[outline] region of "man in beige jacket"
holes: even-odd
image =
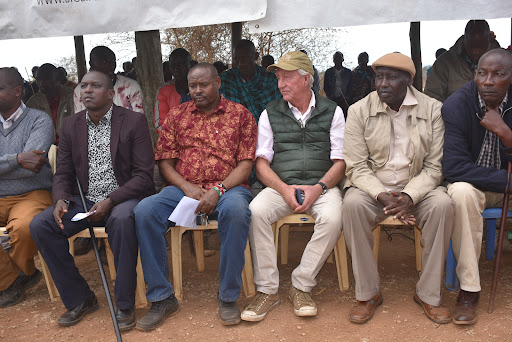
[[[377,60],[372,66],[376,73],[376,91],[350,107],[345,133],[344,159],[347,165],[344,204],[342,211],[342,221],[348,247],[352,257],[353,272],[356,283],[356,302],[348,318],[355,323],[364,323],[372,318],[375,308],[383,302],[377,263],[372,251],[373,244],[371,231],[377,223],[391,215],[407,224],[416,225],[422,230],[422,269],[413,300],[422,306],[428,318],[437,323],[447,323],[451,321],[449,310],[441,305],[441,285],[443,270],[453,224],[453,207],[444,187],[439,186],[442,179],[441,164],[443,143],[444,125],[441,115],[441,103],[421,93],[411,86],[415,71],[414,63],[410,58],[399,53],[390,53]]]

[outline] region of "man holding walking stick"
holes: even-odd
[[[134,306],[136,283],[136,268],[138,248],[133,211],[139,200],[153,193],[154,189],[152,176],[154,162],[152,146],[147,120],[143,114],[113,105],[114,92],[111,77],[99,71],[90,71],[83,78],[79,86],[82,101],[87,109],[65,119],[62,123],[56,171],[53,184],[53,205],[34,218],[30,226],[32,235],[49,268],[67,311],[57,320],[60,326],[70,326],[78,323],[87,314],[96,310],[99,306],[96,297],[75,266],[73,257],[68,253],[68,238],[89,226],[86,220],[70,221],[76,214],[85,211],[78,193],[76,178],[80,181],[90,215],[87,219],[97,226],[105,226],[113,253],[117,275],[115,287],[116,315],[120,330],[129,330],[135,326]]]

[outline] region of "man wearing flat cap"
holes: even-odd
[[[383,301],[380,285],[377,262],[372,251],[372,228],[390,215],[406,224],[417,225],[422,231],[421,243],[423,247],[422,258],[422,269],[413,300],[421,305],[428,318],[437,323],[447,323],[451,321],[449,310],[441,305],[441,285],[444,265],[452,229],[454,213],[452,204],[445,188],[440,185],[442,179],[441,162],[443,153],[444,125],[441,115],[441,103],[421,93],[411,86],[415,72],[413,61],[408,57],[399,53],[390,53],[377,60],[372,66],[376,73],[376,90],[350,107],[346,126],[344,154],[347,177],[342,215],[343,227],[352,262],[354,276],[356,283],[356,303],[352,308],[348,318],[355,323],[364,323],[370,320],[375,310]]]
[[[334,102],[325,99],[311,90],[314,72],[311,61],[305,53],[294,51],[284,55],[279,62],[268,67],[269,71],[275,70],[282,98],[267,104],[259,119],[256,155],[256,172],[258,179],[266,186],[249,205],[252,214],[249,232],[254,268],[254,278],[258,292],[256,297],[243,311],[241,318],[247,321],[261,321],[268,311],[280,301],[278,294],[279,277],[274,239],[271,224],[288,215],[296,213],[307,213],[315,218],[314,232],[303,253],[301,263],[292,273],[288,297],[292,302],[296,316],[316,316],[317,308],[309,293],[316,285],[315,278],[341,235],[341,193],[337,185],[345,173],[345,164],[343,157],[343,139],[345,122],[342,111]]]

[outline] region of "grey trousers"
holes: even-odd
[[[422,271],[415,291],[421,300],[431,305],[437,306],[441,305],[441,286],[446,256],[453,227],[454,211],[450,197],[446,194],[446,188],[439,186],[437,188],[429,192],[423,199],[413,206],[410,212],[416,219],[416,224],[422,231],[421,243],[423,247],[422,258]],[[352,265],[356,286],[356,300],[365,301],[369,300],[380,292],[380,280],[377,264],[373,252],[373,238],[372,231],[377,224],[386,218],[382,204],[358,188],[353,187],[348,189],[344,197],[344,203],[342,211],[342,219],[347,245],[352,258]]]

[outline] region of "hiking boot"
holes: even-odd
[[[147,331],[153,330],[161,324],[167,316],[175,315],[180,309],[179,304],[173,293],[167,298],[157,302],[153,302],[148,312],[137,322],[136,327],[138,330]]]
[[[235,325],[241,322],[241,316],[240,311],[236,304],[236,301],[232,302],[228,302],[221,300],[219,296],[218,297],[219,314],[223,325]]]
[[[28,276],[21,272],[12,284],[4,291],[2,293],[0,297],[0,307],[6,307],[14,305],[21,301],[26,290],[34,286],[38,283],[41,278],[42,274],[37,268],[33,275]]]
[[[263,320],[269,310],[281,302],[277,293],[272,295],[258,292],[256,296],[252,302],[246,306],[245,310],[241,313],[241,319],[245,321],[250,321],[254,322]]]
[[[294,308],[294,311],[296,315],[301,317],[314,316],[317,314],[317,308],[315,303],[308,292],[304,292],[296,288],[292,285],[288,292],[288,297],[293,304]]]

